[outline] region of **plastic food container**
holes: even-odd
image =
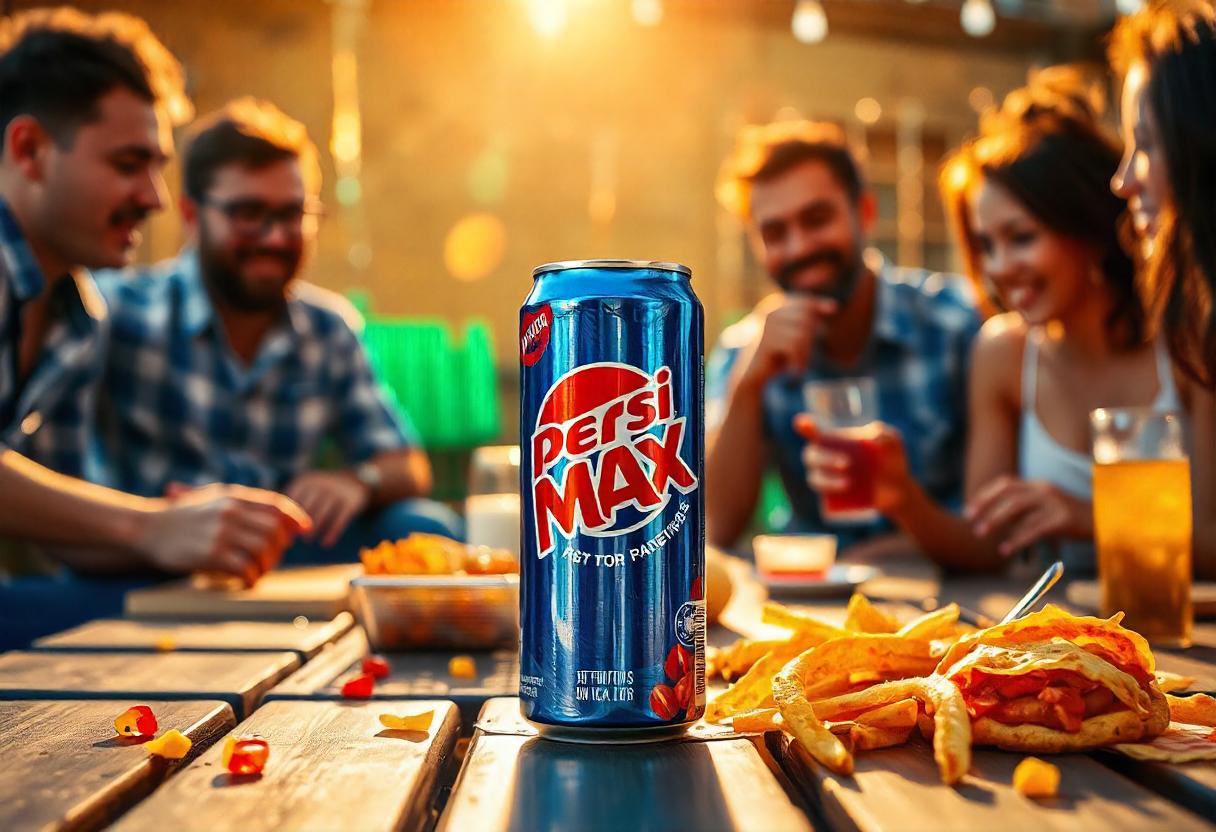
[[[519,634],[519,577],[514,574],[499,575],[381,575],[356,577],[351,582],[351,601],[355,614],[365,629],[373,649],[387,651],[423,648],[489,648],[517,644]]]

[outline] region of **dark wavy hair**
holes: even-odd
[[[1001,308],[983,281],[981,257],[967,210],[976,186],[985,180],[997,183],[1015,197],[1034,216],[1052,230],[1085,243],[1100,253],[1100,270],[1114,303],[1106,324],[1115,344],[1127,349],[1146,342],[1146,314],[1137,288],[1136,264],[1122,243],[1127,218],[1125,201],[1112,193],[1109,184],[1120,163],[1121,144],[1099,124],[1103,99],[1085,82],[1081,71],[1068,67],[1053,67],[1036,73],[1028,85],[1009,94],[999,108],[984,115],[979,135],[954,153],[943,166],[940,183],[943,201],[960,245],[968,274],[986,300],[987,312]]]
[[[1155,319],[1160,321],[1174,360],[1191,377],[1210,388],[1216,386],[1216,325],[1212,308],[1216,274],[1216,8],[1210,0],[1161,0],[1120,22],[1112,35],[1110,59],[1117,72],[1124,76],[1133,65],[1144,63],[1148,71],[1146,102],[1156,124],[1171,193],[1161,211],[1157,243],[1150,258],[1144,283],[1146,301]]]

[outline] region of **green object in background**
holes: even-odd
[[[369,312],[370,299],[366,290],[354,290],[346,294],[366,318],[363,336],[373,368],[390,398],[412,423],[427,451],[467,449],[498,440],[501,428],[501,413],[497,393],[497,380],[491,331],[486,321],[470,321],[459,338],[443,319],[415,317],[382,317]]]
[[[763,477],[753,523],[764,533],[780,532],[786,529],[792,517],[792,509],[784,487],[778,474],[772,470],[767,470]]]

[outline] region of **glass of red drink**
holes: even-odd
[[[804,385],[804,397],[807,408],[821,433],[816,443],[822,449],[847,458],[850,464],[843,476],[849,481],[845,491],[821,495],[821,514],[825,520],[838,523],[866,523],[874,521],[879,515],[874,506],[874,469],[876,457],[876,441],[880,433],[875,385],[871,378],[848,378],[843,379],[812,381]]]

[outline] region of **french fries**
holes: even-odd
[[[746,733],[780,730],[792,735],[817,760],[837,773],[852,773],[854,753],[903,743],[925,715],[921,701],[938,722],[936,740],[943,779],[954,783],[966,770],[969,759],[970,737],[967,713],[954,699],[961,698],[952,684],[930,677],[943,652],[963,634],[957,605],[952,604],[920,616],[902,626],[859,593],[851,598],[843,628],[771,601],[763,606],[762,621],[790,631],[788,639],[742,640],[714,652],[711,661],[714,670],[726,680],[738,677],[734,684],[710,703],[705,717],[712,722],[730,722],[735,731]],[[834,702],[866,694],[868,690],[882,689],[881,699],[863,699],[850,711],[819,713],[818,701]],[[914,682],[895,697],[890,680]]]
[[[913,696],[933,712],[934,726],[933,739],[934,753],[943,782],[953,784],[965,774],[970,765],[971,737],[971,722],[961,691],[952,683],[940,675],[891,681],[860,691],[810,703],[818,719],[830,720],[847,718],[881,706],[894,704]]]

